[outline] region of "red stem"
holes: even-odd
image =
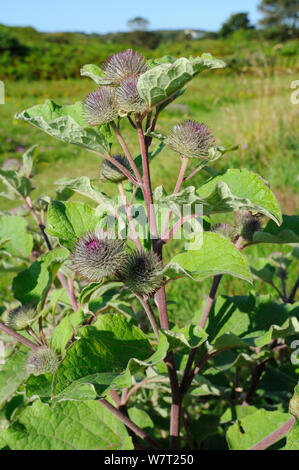
[[[188,164],[188,159],[186,158],[181,157],[181,166],[180,170],[175,187],[173,194],[177,194],[180,190],[184,179],[184,175]],[[166,215],[166,216],[165,220],[161,234],[161,238],[166,238],[165,233],[167,229],[169,224],[170,216],[172,212],[170,209]]]
[[[137,167],[133,158],[117,126],[112,121],[111,125],[122,148],[128,160],[135,175],[137,182],[140,186],[143,184],[142,178]],[[113,158],[112,161],[114,162]],[[132,175],[131,178],[129,179],[132,179]]]
[[[35,351],[39,349],[39,346],[28,339],[24,337],[18,333],[14,330],[10,328],[6,325],[0,322],[0,330],[1,330],[5,333],[13,337],[26,346]]]
[[[155,439],[150,436],[143,430],[136,425],[126,416],[119,410],[112,405],[106,400],[102,399],[98,401],[113,414],[125,424],[128,428],[134,432],[137,436],[146,441],[153,447],[158,449],[162,449],[160,445]]]

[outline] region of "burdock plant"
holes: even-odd
[[[72,256],[74,269],[84,278],[90,281],[100,281],[108,277],[115,275],[117,271],[121,268],[124,262],[126,254],[123,240],[116,240],[112,238],[109,238],[109,233],[97,230],[87,233],[78,239],[75,245]]]
[[[269,384],[279,373],[280,363],[292,381],[296,370],[291,365],[289,343],[285,338],[299,333],[294,301],[299,282],[289,288],[289,276],[276,273],[277,264],[271,259],[251,264],[254,274],[273,287],[279,301],[256,295],[217,296],[222,277],[230,275],[252,283],[251,271],[244,253],[247,246],[259,243],[296,243],[295,223],[285,216],[283,224],[287,230],[276,228],[283,221],[277,201],[267,184],[256,174],[240,168],[221,170],[215,164],[230,150],[218,145],[213,131],[199,118],[176,123],[168,136],[160,117],[170,103],[182,96],[189,81],[205,70],[224,67],[224,63],[209,55],[177,59],[168,56],[148,61],[139,53],[129,50],[110,56],[103,66],[85,64],[81,73],[95,81],[95,86],[83,101],[69,106],[59,106],[50,100],[18,115],[53,136],[91,152],[102,164],[99,176],[97,160],[91,180],[76,170],[76,176],[60,179],[56,197],[41,205],[31,200],[31,175],[34,147],[24,155],[23,165],[14,171],[1,170],[0,177],[11,193],[17,194],[32,216],[27,222],[31,229],[18,247],[14,230],[24,231],[26,222],[15,215],[3,215],[0,249],[11,272],[12,257],[19,257],[10,295],[25,305],[32,303],[39,321],[30,331],[31,311],[11,311],[7,325],[0,321],[0,328],[14,353],[5,366],[5,385],[1,390],[1,406],[10,400],[14,390],[22,394],[21,407],[13,416],[13,422],[0,441],[11,448],[54,448],[58,441],[60,449],[79,448],[130,449],[134,447],[161,448],[208,449],[216,447],[236,449],[263,449],[273,445],[289,446],[281,439],[293,426],[295,418],[286,413],[289,387],[275,399],[271,396]],[[196,282],[212,280],[206,301]],[[278,264],[288,270],[290,255],[281,256]],[[32,221],[37,224],[44,242],[33,232]],[[31,349],[25,372],[26,353],[19,343]],[[262,230],[260,220],[255,214],[263,214],[266,228]],[[177,163],[180,167],[172,188],[173,173]],[[295,398],[290,410],[298,416]],[[27,434],[39,423],[33,439]],[[227,169],[230,161],[227,157],[222,166]],[[28,267],[18,272],[27,258]],[[166,168],[168,177],[164,185],[163,175]],[[21,335],[16,330],[24,327],[26,331]],[[81,201],[75,201],[75,193],[80,194]],[[169,417],[168,432],[163,425]],[[200,95],[194,94],[194,101],[200,101]]]

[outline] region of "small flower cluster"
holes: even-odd
[[[137,251],[128,252],[125,247],[123,241],[109,238],[107,232],[96,230],[94,232],[88,233],[79,238],[74,248],[73,255],[73,265],[75,270],[84,278],[90,281],[98,282],[106,278],[113,277],[123,282],[131,291],[144,297],[150,297],[163,285],[162,264],[157,255],[153,252]]]
[[[29,354],[27,361],[27,370],[29,374],[39,375],[46,373],[54,373],[59,365],[59,359],[55,350],[51,349],[47,346],[43,346],[34,351]]]
[[[109,57],[103,67],[104,81],[110,85],[104,85],[94,92],[91,92],[86,98],[84,102],[85,116],[87,121],[90,126],[95,126],[100,125],[114,121],[119,115],[129,113],[142,114],[146,112],[147,106],[145,102],[140,96],[138,92],[137,85],[140,75],[147,71],[147,66],[146,59],[140,54],[129,49],[121,53],[115,54]]]
[[[30,304],[26,304],[28,305],[23,305],[16,308],[8,312],[6,322],[7,326],[8,326],[14,330],[22,330],[28,328],[34,321],[37,314],[35,308]]]
[[[171,149],[178,153],[182,156],[188,158],[206,158],[209,154],[209,150],[214,146],[214,138],[210,129],[209,129],[202,123],[198,123],[192,120],[187,120],[173,127],[173,129],[168,138],[168,143]]]

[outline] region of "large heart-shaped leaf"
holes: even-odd
[[[203,199],[204,213],[206,214],[226,212],[237,210],[247,210],[264,214],[272,219],[279,225],[282,221],[281,212],[276,197],[265,183],[260,176],[245,169],[231,169],[222,174],[210,179],[207,183],[203,185],[196,191],[199,197]]]
[[[33,239],[30,233],[28,233],[26,220],[22,217],[18,216],[3,215],[0,219],[0,239],[7,240],[5,244],[5,251],[7,251],[12,255],[20,257],[27,257],[31,255],[33,244]]]
[[[69,256],[69,251],[64,248],[56,248],[37,259],[29,268],[28,268],[17,275],[13,280],[12,289],[15,297],[23,303],[29,303],[36,304],[44,300],[48,292],[54,278],[60,266]]]
[[[50,406],[39,401],[35,401],[32,405],[27,407],[18,418],[4,433],[4,439],[12,450],[125,450],[133,449],[132,442],[124,425],[97,401],[73,402],[65,402]]]
[[[170,63],[163,63],[152,68],[140,76],[137,86],[140,95],[147,103],[151,108],[161,103],[181,89],[193,78],[199,73],[205,70],[216,68],[222,68],[226,65],[223,61],[216,59],[209,54],[204,54],[200,57],[186,59],[188,58],[180,58]]]
[[[49,206],[46,232],[50,235],[57,237],[62,245],[66,246],[68,249],[72,250],[77,238],[90,231],[94,230],[101,217],[96,215],[96,210],[84,203],[80,202],[72,202],[70,201],[64,202],[52,200]]]
[[[253,241],[261,243],[299,243],[299,216],[293,215],[295,216],[283,215],[282,223],[279,228],[273,221],[269,221],[263,232],[261,231],[256,232],[253,236]]]
[[[249,296],[239,296],[231,297],[221,296],[216,299],[209,315],[206,329],[209,335],[209,341],[215,349],[224,348],[246,347],[250,346],[261,347],[271,343],[272,339],[284,338],[288,336],[292,336],[299,333],[299,304],[288,305],[275,302],[269,295],[257,297],[251,295]]]
[[[62,106],[57,104],[50,100],[46,100],[44,104],[37,105],[16,115],[16,119],[23,119],[28,122],[54,137],[65,142],[74,144],[84,148],[104,154],[108,154],[111,147],[106,126],[99,126],[96,128],[89,128],[84,118],[84,112],[83,105],[80,101],[72,105],[66,105]]]
[[[82,177],[72,178],[62,178],[55,183],[62,189],[66,188],[85,196],[91,199],[101,206],[101,209],[106,210],[110,213],[115,214],[115,209],[114,211],[115,204],[113,200],[106,195],[106,194],[96,190],[91,186],[90,178],[83,176]]]
[[[185,275],[195,280],[200,281],[208,277],[223,274],[228,274],[251,282],[251,274],[246,260],[234,245],[227,239],[215,233],[207,232],[204,233],[201,247],[197,250],[190,250],[175,256],[165,267],[163,272],[166,277],[171,279],[180,277]]]
[[[129,386],[131,382],[131,374],[135,373],[140,367],[149,365],[162,360],[165,356],[168,346],[166,339],[163,335],[157,350],[154,354],[150,344],[146,336],[133,322],[126,319],[123,315],[115,314],[107,314],[100,317],[94,325],[80,329],[77,334],[81,337],[68,350],[64,359],[58,369],[54,381],[54,394],[56,399],[72,399],[74,393],[78,393],[82,385],[91,384],[99,396],[107,392],[110,387],[118,388]]]
[[[230,427],[227,432],[226,436],[229,447],[233,450],[249,450],[272,433],[285,424],[290,420],[291,416],[286,413],[282,413],[278,411],[268,411],[261,409],[254,413],[253,413],[241,419]],[[283,436],[278,436],[276,440],[278,440]],[[273,443],[276,443],[275,439]]]

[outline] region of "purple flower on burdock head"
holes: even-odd
[[[116,183],[123,181],[128,178],[109,160],[105,159],[103,162],[101,169],[100,175],[100,179],[103,180],[107,180]],[[116,155],[111,157],[117,161],[128,170],[131,171],[131,168],[128,161],[126,157],[122,155]]]
[[[115,89],[112,87],[106,86],[100,88],[97,90],[88,94],[84,101],[84,105],[85,117],[89,125],[94,126],[99,125],[110,122],[116,119],[118,115],[118,111],[115,99]]]
[[[36,351],[32,351],[29,355],[27,361],[27,369],[28,373],[31,373],[37,376],[44,373],[54,373],[59,365],[59,359],[56,352],[52,349],[46,346],[38,348]]]
[[[135,249],[128,257],[121,271],[121,277],[125,285],[134,292],[145,297],[152,296],[163,284],[163,277],[161,273],[162,268],[162,264],[157,255],[153,252],[139,252]]]
[[[239,224],[239,230],[240,234],[246,241],[250,242],[254,239],[253,238],[254,233],[261,230],[261,223],[260,218],[256,216],[249,213],[245,213],[240,217]]]
[[[116,98],[119,109],[127,113],[132,112],[136,113],[141,114],[145,112],[147,108],[147,103],[140,97],[137,87],[138,77],[134,76],[135,77],[130,77],[122,81],[120,85],[116,91]]]
[[[124,241],[110,238],[108,232],[104,232],[96,229],[95,231],[87,233],[77,240],[72,256],[74,268],[77,272],[90,281],[97,282],[107,277],[115,275],[124,263],[126,256],[126,251],[124,245]]]
[[[168,138],[168,143],[171,149],[185,157],[192,158],[203,158],[208,156],[210,148],[214,145],[214,138],[210,130],[202,123],[198,123],[192,120],[187,120],[175,126],[174,127]]]
[[[17,152],[21,153],[24,152],[24,148],[20,146],[17,148]]]
[[[112,55],[109,57],[103,66],[104,75],[106,79],[115,85],[119,85],[123,80],[133,76],[138,76],[146,72],[147,68],[146,59],[142,55],[137,52],[134,53],[133,50],[130,49],[123,52]]]

